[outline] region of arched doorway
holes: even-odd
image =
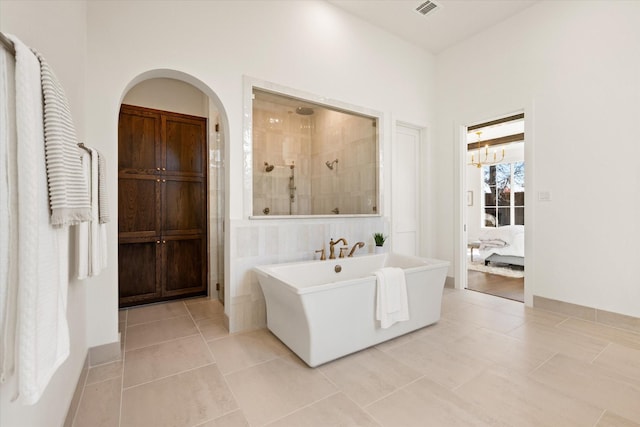
[[[177,117],[188,122],[185,129],[194,129],[192,125],[201,117],[204,121],[202,155],[203,173],[190,170],[180,173],[165,171],[166,164],[158,165],[155,173],[164,176],[150,177],[160,181],[154,184],[166,186],[158,191],[159,201],[154,202],[160,209],[160,216],[167,214],[166,206],[173,208],[174,215],[188,210],[199,211],[188,204],[178,203],[177,194],[192,200],[194,194],[202,193],[204,204],[202,212],[205,233],[204,237],[205,247],[201,250],[206,255],[199,264],[193,260],[194,255],[186,253],[180,263],[173,262],[174,273],[153,269],[153,274],[165,274],[163,281],[168,277],[180,282],[192,279],[187,273],[189,269],[204,270],[205,293],[213,298],[218,298],[224,302],[224,226],[225,210],[224,131],[227,127],[226,114],[217,96],[207,85],[190,75],[173,70],[154,70],[138,75],[127,87],[121,99],[121,104],[143,107],[155,112],[166,112],[172,114],[160,119],[161,133],[168,132],[166,125]],[[175,250],[177,238],[170,235],[180,232],[169,232],[169,238],[157,237],[158,250],[154,254],[148,253],[147,259],[155,257],[161,262],[171,264],[171,260],[167,258],[172,242]],[[182,234],[188,234],[186,247],[197,248],[198,226],[187,225]],[[181,292],[176,290],[181,283],[161,290],[168,299],[181,297]],[[184,148],[181,155],[189,163],[194,162],[189,153],[192,148]],[[192,191],[188,188],[197,188],[198,177],[206,177],[201,190]],[[166,148],[159,150],[159,162],[167,162]],[[193,286],[183,295],[192,296],[200,293]],[[196,216],[190,213],[185,220],[172,222],[186,224]],[[148,302],[160,301],[166,299],[156,294]],[[180,189],[175,176],[180,174],[184,185]],[[126,254],[119,248],[125,257],[119,256],[121,264],[126,261]],[[130,267],[128,271],[135,271],[141,267]],[[186,135],[192,132],[182,129]],[[119,223],[119,232],[124,228]],[[167,122],[166,117],[173,118]],[[119,160],[119,171],[122,164]],[[119,211],[125,206],[119,206]],[[173,187],[173,191],[166,190]]]

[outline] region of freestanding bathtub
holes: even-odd
[[[442,294],[449,262],[388,253],[322,261],[309,261],[266,265],[254,267],[266,300],[268,329],[312,368],[319,365],[437,322],[440,318]],[[376,296],[376,278],[373,271],[386,266],[402,268],[405,272],[410,320],[396,323],[387,329],[381,329],[379,322],[375,318]]]

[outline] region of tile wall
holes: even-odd
[[[360,240],[366,245],[355,254],[373,253],[374,244],[372,234],[377,231],[385,232],[390,228],[387,219],[382,217],[362,217],[364,218],[318,219],[275,219],[241,220],[231,221],[230,233],[231,239],[230,255],[231,263],[231,270],[229,279],[230,287],[229,327],[231,332],[235,332],[266,327],[266,314],[264,298],[256,276],[252,269],[256,265],[319,259],[319,255],[314,252],[324,247],[328,252],[329,239],[346,238],[350,247]]]

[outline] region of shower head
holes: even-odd
[[[273,170],[275,166],[266,162],[264,162],[265,167],[265,171],[267,172],[271,172]]]
[[[338,159],[336,159],[332,161],[326,161],[325,164],[330,170],[333,170],[334,168],[334,164],[336,164],[338,163]]]
[[[307,107],[302,107],[302,106],[296,108],[296,113],[300,115],[312,115],[314,112],[313,108]]]

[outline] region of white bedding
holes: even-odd
[[[479,253],[482,258],[486,258],[493,254],[506,255],[513,256],[524,257],[524,226],[520,225],[513,225],[515,226],[491,227],[483,228],[479,238],[480,244]]]

